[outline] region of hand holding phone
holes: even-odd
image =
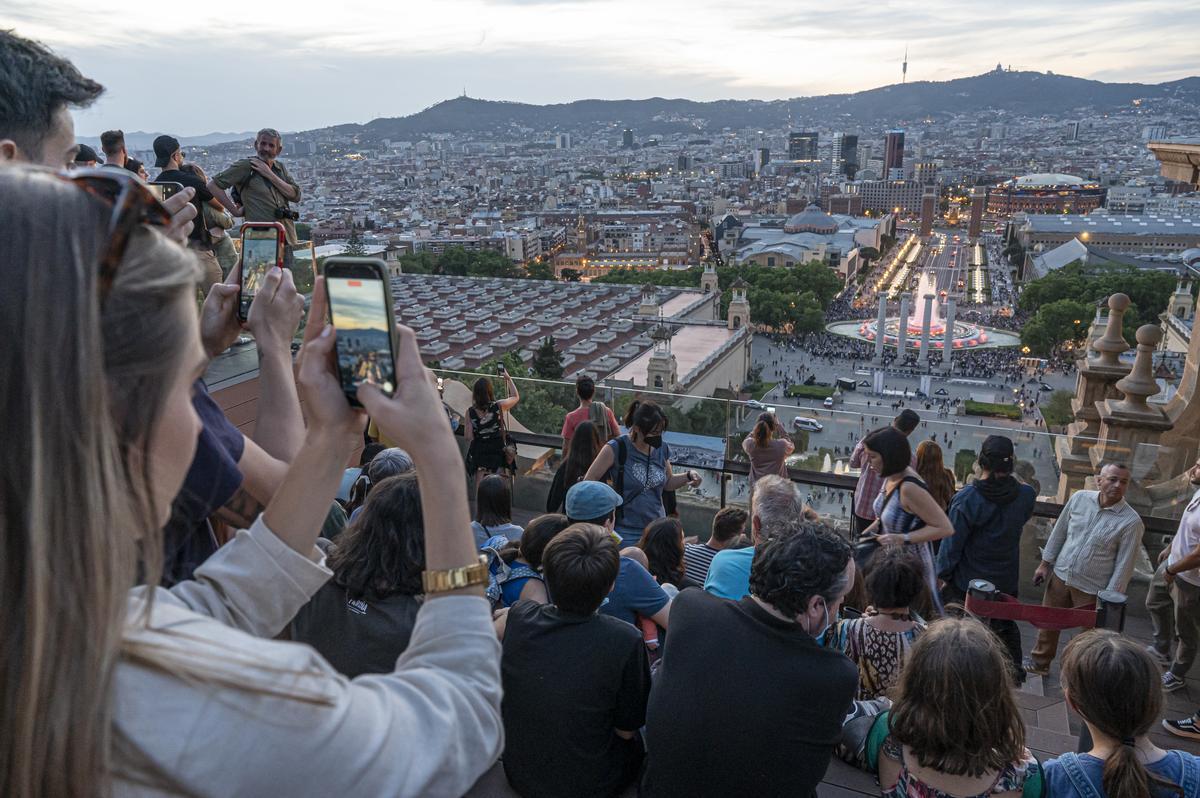
[[[156,181],[147,184],[147,187],[160,203],[164,202],[171,197],[177,194],[184,189],[181,183],[170,181]]]
[[[391,397],[396,389],[395,358],[395,322],[389,281],[384,263],[377,258],[331,257],[324,262],[324,274],[331,321],[337,332],[337,362],[343,391],[352,404],[358,406],[357,389],[364,383],[374,384],[386,396]]]
[[[243,322],[247,322],[250,307],[255,296],[262,286],[266,274],[273,268],[278,267],[282,269],[285,237],[285,231],[281,224],[274,222],[246,222],[241,228],[242,249],[239,264],[239,284],[238,319]]]

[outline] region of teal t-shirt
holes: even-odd
[[[725,550],[717,553],[713,559],[704,586],[705,591],[721,597],[737,601],[749,594],[750,590],[749,583],[751,566],[755,549],[751,547],[741,549]]]

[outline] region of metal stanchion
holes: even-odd
[[[977,599],[991,601],[996,599],[999,594],[999,592],[991,582],[982,579],[970,580],[968,588],[968,595]]]
[[[1104,590],[1097,595],[1097,610],[1096,629],[1107,629],[1119,632],[1123,631],[1126,616],[1127,602],[1127,596],[1114,591]]]

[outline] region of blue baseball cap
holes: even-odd
[[[623,503],[621,496],[606,483],[593,481],[581,481],[572,486],[566,493],[565,504],[566,514],[570,519],[584,521],[606,517]]]

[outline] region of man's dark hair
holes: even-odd
[[[615,521],[616,515],[616,508],[605,515],[597,518],[589,519],[569,519],[572,525],[583,524],[604,527],[610,520]]]
[[[537,569],[541,568],[545,548],[551,540],[571,525],[566,516],[561,514],[544,514],[533,519],[526,525],[519,541],[519,554],[532,568]]]
[[[906,435],[894,428],[886,427],[871,432],[862,440],[865,448],[880,455],[882,462],[881,476],[886,477],[901,473],[912,464],[912,450]]]
[[[849,589],[845,572],[852,553],[848,543],[822,523],[801,522],[788,534],[768,539],[756,548],[751,566],[750,579],[750,592],[788,617],[797,617],[805,612],[812,597],[820,594],[829,604]]]
[[[733,506],[728,506],[719,510],[714,517],[711,529],[711,540],[715,542],[728,542],[744,532],[749,514],[743,509]]]
[[[893,419],[893,426],[906,435],[910,434],[920,424],[920,417],[916,412],[910,409],[904,409]]]
[[[333,579],[353,598],[382,599],[395,594],[418,595],[423,592],[421,575],[425,565],[424,527],[417,475],[412,471],[381,480],[369,494],[361,512],[338,538],[327,558],[327,565],[334,574]]]
[[[573,524],[550,541],[543,552],[542,563],[548,592],[559,609],[573,614],[590,615],[597,610],[617,578],[620,567],[619,551],[610,534],[603,528],[588,524]]]
[[[875,608],[895,608],[910,607],[926,590],[923,567],[919,558],[905,547],[897,546],[885,546],[878,549],[865,569],[865,586],[868,598]]]
[[[590,401],[594,395],[595,391],[595,382],[590,376],[582,375],[576,379],[576,392],[580,399],[584,401]]]
[[[39,43],[21,37],[10,31],[0,30],[0,138],[11,139],[27,159],[38,160],[43,155],[44,140],[51,128],[54,114],[62,107],[87,107],[105,90],[101,84],[85,77],[67,60],[56,55]]]
[[[103,132],[100,137],[101,148],[107,158],[117,155],[121,150],[125,148],[124,132],[118,129]]]

